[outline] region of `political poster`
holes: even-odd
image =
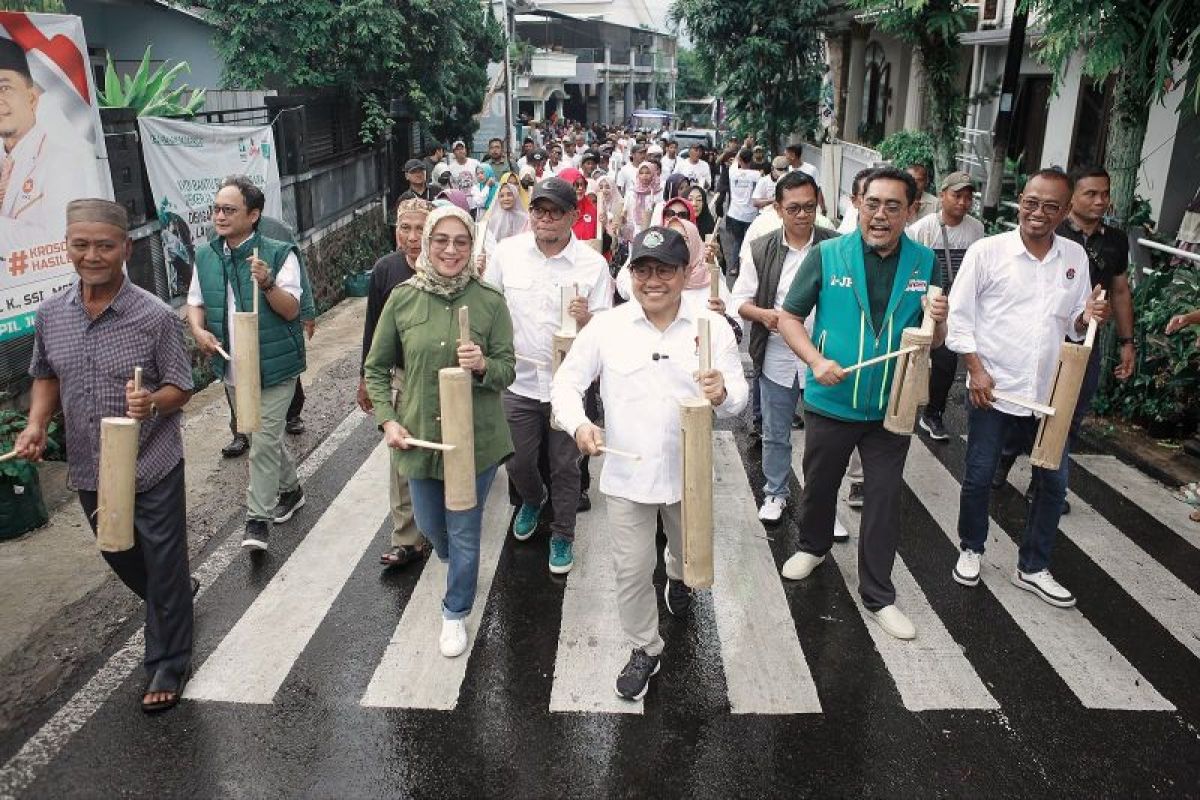
[[[0,342],[31,334],[37,308],[44,299],[72,284],[76,274],[67,256],[65,244],[65,208],[71,200],[83,197],[113,198],[103,134],[81,18],[68,15],[0,12],[0,138],[4,151],[0,166]]]
[[[222,180],[229,175],[242,174],[250,178],[265,193],[265,215],[282,219],[282,203],[280,181],[271,126],[240,126],[202,123],[163,118],[144,117],[138,119],[144,159],[162,233],[168,285],[172,296],[185,296],[191,281],[196,248],[202,246],[212,234],[212,205]]]

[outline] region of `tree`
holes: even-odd
[[[704,66],[694,49],[680,47],[677,51],[677,65],[678,75],[676,85],[676,97],[686,99],[702,99],[713,94],[713,83],[712,76],[705,71]]]
[[[1105,167],[1110,173],[1114,214],[1123,224],[1134,207],[1138,169],[1152,103],[1159,102],[1174,84],[1177,64],[1187,65],[1187,77],[1193,102],[1200,106],[1200,2],[1194,0],[1025,0],[1029,8],[1037,13],[1043,31],[1039,55],[1061,79],[1073,55],[1078,54],[1084,75],[1101,82],[1113,77],[1113,93]]]
[[[371,142],[390,124],[383,108],[392,97],[403,97],[426,128],[442,137],[469,137],[477,125],[472,117],[480,110],[486,89],[486,62],[499,60],[503,53],[503,34],[497,22],[478,0],[292,0],[285,4],[256,0],[207,0],[207,16],[222,31],[214,40],[225,62],[227,85],[276,87],[287,89],[334,89],[348,93],[362,104],[365,116],[363,140]]]
[[[932,138],[934,146],[934,167],[937,174],[945,174],[956,169],[958,133],[966,108],[966,101],[960,79],[959,36],[966,29],[973,14],[958,0],[855,0],[855,5],[874,14],[877,28],[911,44],[917,52],[922,67],[924,99],[927,116],[926,130]]]
[[[819,124],[819,101],[821,81],[825,67],[820,36],[829,4],[828,0],[744,0],[735,4],[724,0],[674,0],[669,13],[673,25],[685,24],[695,43],[695,53],[706,74],[716,77],[716,92],[724,99],[732,124],[743,133],[762,133],[772,147],[778,147],[783,134],[792,132],[811,133]]]

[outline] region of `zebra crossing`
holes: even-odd
[[[900,604],[919,627],[915,642],[895,641],[871,622],[860,605],[856,623],[865,627],[907,711],[1002,709],[1003,704],[982,681],[971,660],[985,655],[963,649],[928,600],[925,592],[980,591],[992,593],[1018,634],[1028,639],[1084,708],[1132,711],[1172,711],[1176,707],[1077,609],[1053,609],[1007,581],[1016,560],[1016,544],[993,518],[981,587],[968,591],[951,584],[923,587],[899,556],[894,571]],[[716,582],[711,592],[698,594],[693,624],[715,627],[714,647],[699,654],[721,666],[730,713],[768,715],[820,714],[833,699],[820,697],[767,533],[757,521],[754,495],[732,433],[715,434]],[[387,526],[387,497],[379,488],[388,455],[381,444],[374,449],[281,568],[199,668],[185,695],[188,700],[269,705],[340,593],[348,575]],[[611,685],[628,652],[618,625],[611,565],[606,555],[603,497],[596,492],[593,511],[579,516],[575,570],[566,578],[548,709],[550,713],[642,714],[645,706],[616,698]],[[407,708],[452,711],[456,708],[473,654],[447,661],[436,652],[445,568],[434,559],[427,562],[368,685],[352,701],[365,708]],[[1064,518],[1061,531],[1195,656],[1200,656],[1200,597],[1140,549],[1079,497],[1072,493],[1073,515]],[[950,543],[956,545],[957,481],[919,438],[913,438],[904,481]],[[478,600],[469,622],[472,649],[504,547],[522,547],[505,534],[510,514],[505,474],[502,468],[486,505]],[[838,517],[853,536],[850,545],[836,545],[829,559],[852,596],[856,596],[858,515],[843,504]],[[804,434],[795,433],[793,467],[800,482]],[[1017,466],[1011,480],[1023,487],[1028,466]],[[802,613],[821,614],[820,607],[805,608]]]

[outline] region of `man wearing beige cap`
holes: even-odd
[[[956,272],[968,247],[986,235],[982,222],[970,215],[976,187],[970,175],[957,170],[944,176],[939,184],[938,212],[922,217],[907,228],[909,238],[934,250],[945,291],[949,292]],[[949,437],[943,425],[943,416],[949,391],[957,370],[957,355],[943,345],[931,351],[932,367],[930,373],[929,400],[919,420],[919,425],[934,441],[947,441]]]
[[[193,622],[192,585],[188,564],[183,449],[179,410],[189,399],[194,386],[180,319],[161,300],[130,282],[122,269],[133,248],[124,207],[104,199],[72,200],[66,207],[66,247],[79,281],[47,299],[37,311],[33,355],[29,372],[33,379],[28,423],[14,445],[19,458],[40,462],[45,451],[50,418],[61,407],[65,422],[69,485],[78,492],[84,515],[95,531],[101,420],[106,417],[128,417],[141,421],[135,472],[134,545],[130,550],[101,553],[118,577],[145,602],[145,668],[148,680],[140,700],[143,712],[163,711],[176,705],[190,672]],[[142,368],[142,385],[135,390],[132,377],[136,368]]]

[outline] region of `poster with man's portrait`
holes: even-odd
[[[0,265],[0,342],[31,333],[35,313],[42,300],[72,284],[75,274],[65,250],[65,208],[71,200],[84,197],[113,198],[97,98],[89,64],[82,22],[77,16],[12,12],[0,12]]]

